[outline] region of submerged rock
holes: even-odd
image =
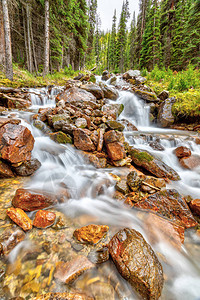
[[[31,152],[33,148],[34,144],[34,139],[29,129],[21,125],[11,124],[9,123],[0,128],[0,157],[10,162],[11,163],[17,163],[26,161],[31,159]]]
[[[131,156],[133,163],[137,165],[138,166],[142,167],[157,177],[161,178],[164,177],[168,178],[172,180],[180,180],[180,178],[177,172],[163,162],[158,158],[157,158],[152,155],[147,151],[138,149],[131,147],[130,146],[128,151]]]
[[[55,273],[54,272],[54,277],[62,282],[64,282],[67,284],[68,284],[76,279],[85,271],[90,269],[94,267],[94,264],[89,261],[85,256],[77,256],[76,258],[68,262],[61,262],[58,264],[57,265]]]
[[[190,169],[191,170],[200,166],[200,156],[198,155],[192,155],[188,157],[184,157],[179,160],[181,165],[183,165],[181,166],[187,169]]]
[[[53,196],[43,194],[39,194],[33,191],[31,191],[24,189],[18,189],[16,192],[14,197],[12,201],[12,204],[14,207],[23,209],[25,211],[32,211],[49,207],[49,206],[57,204],[57,199]]]
[[[65,292],[63,293],[51,293],[43,294],[43,295],[32,298],[32,300],[94,300],[94,298],[83,293],[78,292],[74,292],[68,293],[69,292]]]
[[[152,249],[149,244],[145,241],[143,237],[140,233],[133,229],[126,228],[120,231],[110,240],[109,247],[110,253],[115,264],[122,277],[126,279],[137,292],[141,295],[143,299],[157,299],[160,297],[164,282],[163,273],[162,267],[157,257]]]
[[[56,214],[52,212],[44,210],[39,210],[36,214],[33,222],[33,226],[34,226],[38,228],[46,228],[54,224],[56,218]]]
[[[7,214],[13,222],[14,222],[19,226],[25,231],[32,229],[32,222],[27,215],[23,210],[19,208],[14,208],[12,207],[7,209]]]
[[[15,176],[9,165],[4,162],[0,160],[0,178],[11,178]]]
[[[150,210],[155,212],[164,217],[173,221],[177,224],[183,226],[187,228],[193,227],[197,225],[197,223],[191,213],[186,203],[184,198],[175,190],[164,190],[158,192],[143,199],[135,204],[133,205],[136,207],[142,209]]]
[[[24,232],[24,231],[20,230],[22,229],[16,228],[18,229],[8,229],[3,232],[0,237],[0,242],[2,246],[3,253],[6,257],[15,247],[15,246],[24,240],[26,236]]]
[[[91,244],[95,244],[99,242],[107,233],[109,229],[109,227],[105,225],[96,225],[92,224],[75,230],[73,234],[74,236],[78,241],[87,243]]]
[[[88,254],[88,258],[92,263],[96,264],[100,264],[105,262],[109,260],[109,249],[106,247],[105,247],[92,251]]]

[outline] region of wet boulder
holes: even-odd
[[[191,150],[188,148],[183,146],[179,146],[181,147],[178,147],[174,150],[175,154],[178,158],[188,157],[191,156]]]
[[[38,170],[41,166],[41,164],[38,159],[35,158],[28,161],[23,162],[23,163],[12,165],[12,167],[17,175],[22,176],[29,176],[31,175]]]
[[[100,82],[100,86],[103,91],[104,95],[105,98],[113,100],[117,100],[117,99],[119,96],[119,94],[116,88],[108,86],[108,85],[101,83]]]
[[[97,244],[101,239],[105,237],[109,229],[109,227],[105,225],[98,225],[90,224],[92,225],[85,226],[81,228],[75,230],[73,234],[76,239],[80,242],[92,244]]]
[[[127,177],[127,183],[129,187],[130,187],[132,191],[137,191],[140,187],[142,181],[140,177],[139,177],[137,172],[135,171],[133,171],[129,173]]]
[[[200,199],[196,199],[192,200],[189,204],[189,206],[191,210],[195,215],[200,216]]]
[[[153,250],[140,233],[133,229],[125,228],[114,235],[109,244],[109,248],[111,256],[118,270],[124,279],[128,281],[136,292],[142,296],[142,299],[158,299],[160,296],[162,291],[164,279],[162,266]]]
[[[200,156],[198,155],[194,155],[196,154],[192,155],[188,157],[184,157],[179,160],[180,163],[183,168],[189,169],[191,170],[196,168],[200,166]]]
[[[94,144],[87,133],[82,129],[76,129],[73,131],[74,139],[74,145],[77,149],[85,151],[92,151],[92,152],[96,150],[96,148]]]
[[[12,207],[7,209],[7,212],[6,212],[10,219],[19,226],[25,231],[32,229],[32,222],[25,212],[22,209],[18,208],[14,208]]]
[[[34,139],[29,129],[23,126],[9,123],[0,128],[0,157],[10,162],[11,163],[16,163],[23,162],[29,160],[31,160],[31,152],[34,146]]]
[[[0,161],[0,178],[11,178],[15,176],[9,165],[4,162],[1,160]]]
[[[54,275],[55,278],[62,282],[64,282],[67,284],[68,284],[76,279],[84,272],[94,267],[94,264],[88,260],[85,256],[82,256],[80,255],[68,262],[61,262],[57,264],[56,269]]]
[[[160,143],[156,141],[153,141],[149,143],[149,146],[153,149],[157,151],[164,151],[165,149]]]
[[[125,130],[128,131],[138,131],[137,127],[128,120],[126,119],[121,119],[120,122],[122,124],[125,126]]]
[[[87,127],[87,120],[84,118],[78,118],[77,120],[76,118],[75,125],[77,128],[82,128],[83,129]]]
[[[72,139],[70,135],[68,134],[66,134],[61,131],[57,132],[48,134],[50,135],[48,136],[54,141],[61,144],[72,144]]]
[[[56,100],[57,104],[60,100],[64,100],[65,103],[69,103],[75,106],[76,107],[85,107],[89,106],[93,108],[94,109],[98,108],[96,101],[96,97],[91,93],[83,89],[75,87],[72,87],[57,95]]]
[[[168,98],[159,106],[158,117],[158,123],[163,127],[168,127],[174,123],[174,117],[172,113],[172,107],[175,101],[175,98]]]
[[[102,74],[101,80],[106,81],[111,77],[111,75],[108,70],[104,70]]]
[[[114,142],[112,143],[106,144],[106,148],[107,150],[108,156],[111,160],[116,161],[123,159],[127,156],[126,155],[125,149],[123,144],[119,142]]]
[[[39,120],[34,120],[33,122],[34,128],[35,126],[38,130],[42,131],[45,135],[47,135],[52,132],[51,130],[43,121]]]
[[[121,122],[115,121],[107,121],[106,124],[109,128],[111,130],[123,131],[125,127],[122,123],[121,125]]]
[[[40,194],[36,192],[27,190],[25,189],[18,189],[15,194],[14,198],[12,200],[12,205],[17,208],[20,208],[25,211],[33,211],[46,208],[53,205],[57,204],[58,201],[57,200],[54,196],[46,194]]]
[[[126,180],[122,180],[118,182],[117,182],[115,186],[116,190],[121,193],[125,195],[129,193],[129,186],[127,184]]]
[[[162,216],[173,221],[177,224],[183,226],[187,228],[193,227],[197,225],[197,223],[191,213],[185,201],[184,197],[181,196],[177,191],[172,189],[173,190],[166,190],[160,191],[143,199],[135,204],[134,206],[141,209],[149,210],[153,211]]]
[[[142,99],[148,102],[158,102],[159,100],[154,92],[150,92],[145,90],[135,89],[134,92],[137,95]]]
[[[92,93],[96,98],[97,99],[102,99],[104,98],[104,94],[102,90],[99,85],[90,83],[90,84],[83,85],[80,87],[88,92]]]
[[[154,175],[159,178],[165,177],[176,181],[176,180],[180,180],[180,178],[177,172],[170,167],[159,159],[154,156],[147,151],[138,149],[131,147],[129,147],[128,151],[131,156],[133,163],[137,165],[138,166],[142,167]]]
[[[106,105],[102,106],[102,111],[105,113],[103,114],[109,117],[110,116],[115,120],[117,119],[124,109],[124,105],[122,104],[104,104]]]
[[[169,98],[169,91],[163,90],[158,96],[158,98],[164,101],[165,100],[168,98]]]
[[[33,222],[33,226],[37,227],[38,228],[46,228],[54,224],[56,218],[56,214],[52,212],[44,210],[39,210],[36,214],[34,219]]]
[[[140,76],[141,74],[139,70],[130,70],[126,72],[122,75],[122,78],[126,80],[130,79],[134,79],[136,77]]]

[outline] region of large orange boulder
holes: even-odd
[[[33,226],[37,227],[38,228],[46,228],[54,224],[56,218],[56,214],[52,212],[44,210],[39,210],[36,214],[33,222]]]
[[[77,149],[85,151],[95,151],[96,149],[96,148],[92,141],[85,131],[82,129],[76,129],[73,131],[74,139],[74,145]]]
[[[7,124],[0,128],[0,157],[5,160],[9,161],[11,163],[17,163],[26,161],[31,159],[31,152],[34,146],[34,139],[29,129],[21,125],[13,124],[7,123],[9,124]]]
[[[32,222],[25,212],[22,209],[18,208],[14,208],[12,207],[7,209],[7,214],[13,222],[14,222],[19,226],[25,231],[32,229]]]
[[[140,294],[142,298],[147,300],[152,299],[159,299],[163,286],[163,282],[164,282],[162,266],[153,250],[140,233],[133,229],[125,228],[114,235],[109,244],[109,248],[111,256],[118,270],[122,276],[124,278],[130,283],[134,290]]]
[[[200,166],[200,156],[198,155],[192,155],[188,157],[184,157],[179,160],[181,165],[183,166],[181,167],[185,167],[184,168],[192,170],[193,169]]]
[[[46,208],[52,205],[58,204],[57,203],[57,199],[53,196],[45,194],[41,194],[31,191],[24,189],[18,189],[16,192],[14,197],[12,201],[12,204],[14,207],[23,209],[25,211],[33,211]]]
[[[187,157],[191,156],[191,150],[189,148],[182,146],[178,147],[173,151],[175,151],[175,155],[179,158]]]
[[[197,225],[197,223],[192,215],[186,202],[185,201],[184,197],[181,196],[177,191],[172,189],[173,190],[166,190],[160,191],[154,194],[142,199],[142,200],[134,204],[134,207],[147,210],[153,211],[166,218],[171,220],[177,224],[183,226],[187,228],[193,227]]]

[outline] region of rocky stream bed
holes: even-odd
[[[197,300],[200,294],[200,223],[200,139],[198,131],[198,124],[191,126],[175,126],[171,106],[175,100],[171,98],[166,90],[157,96],[145,83],[145,78],[141,77],[139,71],[130,71],[117,77],[105,72],[101,76],[96,76],[96,83],[90,83],[91,76],[80,75],[73,80],[67,81],[65,87],[50,87],[39,89],[24,89],[0,88],[0,263],[0,300],[43,299],[106,300],[125,299]]]

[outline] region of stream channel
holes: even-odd
[[[126,207],[123,203],[112,198],[115,183],[109,173],[119,175],[125,168],[97,169],[86,161],[79,151],[70,145],[57,144],[31,124],[31,115],[37,112],[40,107],[55,107],[55,96],[61,91],[63,87],[54,87],[49,95],[47,88],[39,89],[30,89],[32,104],[31,111],[25,112],[14,111],[16,117],[21,119],[22,124],[30,129],[35,139],[35,144],[33,152],[33,156],[41,162],[42,166],[31,178],[23,179],[3,179],[1,185],[4,189],[6,200],[2,209],[9,207],[10,200],[14,193],[16,188],[22,187],[48,192],[55,194],[59,193],[63,186],[67,186],[70,191],[71,199],[50,209],[65,219],[65,226],[60,230],[49,228],[45,230],[39,230],[35,228],[28,234],[26,239],[15,247],[9,255],[8,260],[0,262],[2,268],[6,268],[6,275],[0,283],[0,299],[8,299],[19,296],[29,299],[45,292],[62,292],[68,289],[77,289],[98,295],[97,299],[107,300],[118,299],[130,300],[139,299],[134,293],[127,282],[118,273],[112,261],[101,264],[91,271],[84,273],[69,287],[56,281],[52,276],[56,264],[62,260],[69,260],[83,253],[91,250],[90,246],[82,247],[73,241],[73,231],[78,227],[84,226],[92,223],[108,225],[112,234],[125,227],[133,228],[139,231],[149,243],[148,228],[145,223],[148,213]],[[116,103],[124,104],[124,110],[118,119],[128,119],[137,127],[139,131],[123,131],[124,135],[129,144],[137,148],[144,149],[161,158],[164,162],[177,171],[182,180],[169,183],[166,188],[174,188],[184,195],[190,195],[195,198],[199,198],[200,192],[200,169],[190,170],[183,169],[173,151],[177,146],[186,146],[191,149],[192,154],[200,154],[200,146],[193,141],[197,133],[159,128],[149,122],[149,106],[131,92],[121,90]],[[165,279],[161,300],[195,300],[200,299],[200,237],[196,235],[195,231],[191,229],[186,231],[184,244],[180,251],[166,243],[161,234],[159,240],[151,245],[163,266]],[[163,151],[153,150],[149,145],[149,141],[158,141],[166,149]],[[0,230],[7,226],[5,219],[1,224]],[[97,81],[101,80],[97,76]],[[98,192],[101,187],[101,193]]]

